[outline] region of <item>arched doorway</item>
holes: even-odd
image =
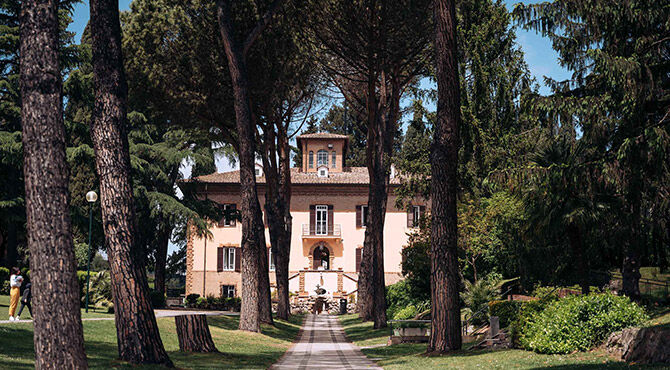
[[[321,244],[313,250],[313,268],[316,269],[330,270],[330,251],[325,245]]]

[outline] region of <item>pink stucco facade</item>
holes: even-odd
[[[366,176],[367,169],[354,169],[343,167],[344,152],[337,157],[336,168],[332,168],[328,177],[318,177],[312,172],[308,178],[303,178],[306,165],[296,171],[290,208],[293,219],[289,270],[290,274],[289,287],[298,296],[313,295],[317,284],[324,287],[332,297],[344,296],[356,291],[360,257],[359,249],[363,246],[365,230],[361,216],[361,206],[367,205],[368,191]],[[242,234],[241,223],[237,222],[232,225],[217,224],[211,228],[212,238],[207,240],[193,236],[189,240],[187,248],[187,271],[186,292],[203,295],[238,294],[241,284],[239,266],[234,266],[230,253],[238,254]],[[408,234],[415,230],[413,220],[416,216],[412,208],[408,210],[396,208],[393,190],[397,184],[392,181],[384,227],[384,264],[386,283],[391,284],[401,280],[401,251],[408,241]],[[240,204],[239,185],[230,174],[217,174],[203,177],[202,195],[220,204]],[[345,139],[332,138],[313,140],[302,138],[303,153],[315,148],[327,147],[330,151],[344,151],[346,147]],[[315,212],[328,219],[326,235],[314,235],[320,232],[315,225],[320,219]],[[260,203],[264,204],[264,182],[259,179],[258,192]],[[274,271],[268,271],[272,286],[275,280]],[[412,205],[423,206],[426,202],[417,199]],[[266,240],[269,248],[269,234],[266,226]],[[234,248],[235,253],[228,250],[219,248]],[[226,256],[222,265],[222,251]]]

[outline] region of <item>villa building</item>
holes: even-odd
[[[366,167],[345,167],[348,136],[325,133],[304,134],[297,138],[297,144],[302,150],[302,167],[291,169],[292,195],[290,207],[293,221],[289,271],[289,289],[299,297],[314,295],[317,285],[324,288],[330,297],[342,297],[356,291],[366,224],[369,177]],[[189,239],[187,246],[186,294],[239,296],[241,285],[240,267],[241,261],[240,243],[242,234],[240,222],[224,218],[210,230],[214,238],[206,240],[194,236]],[[408,241],[408,233],[418,226],[418,220],[426,209],[425,202],[417,201],[409,210],[395,208],[394,190],[399,184],[398,178],[391,177],[384,233],[384,266],[386,284],[393,284],[401,279],[401,251]],[[236,210],[240,201],[239,170],[202,176],[193,180],[199,194],[220,204],[226,210]],[[256,171],[257,188],[260,204],[264,205],[265,185],[262,168],[258,165]],[[275,287],[275,277],[269,237],[266,226],[266,240],[268,245],[270,284]]]

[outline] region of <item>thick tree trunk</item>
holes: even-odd
[[[178,336],[180,351],[187,352],[198,352],[203,353],[218,352],[213,341],[208,325],[206,315],[183,315],[179,316],[175,316],[176,331]]]
[[[289,261],[292,219],[290,212],[290,149],[284,126],[279,122],[276,133],[268,127],[264,134],[265,154],[263,159],[265,172],[266,186],[265,204],[268,222],[272,253],[274,259],[277,290],[277,317],[286,320],[290,315],[289,290]]]
[[[90,4],[95,100],[91,131],[96,157],[96,167],[100,179],[101,205],[106,244],[109,257],[119,356],[123,360],[136,364],[161,364],[172,366],[161,340],[156,321],[150,302],[142,248],[138,246],[135,240],[136,223],[130,179],[130,159],[128,147],[126,120],[127,88],[123,69],[118,4],[118,0],[91,0]]]
[[[588,263],[584,257],[581,231],[578,226],[574,224],[570,224],[568,227],[567,232],[573,256],[573,263],[577,277],[578,282],[584,295],[589,294],[590,290],[588,275]]]
[[[27,233],[33,289],[35,369],[60,369],[87,368],[81,319],[78,286],[69,208],[68,175],[62,105],[62,85],[58,51],[58,0],[37,0],[33,1],[23,1],[20,16],[20,82],[22,101],[22,120]]]
[[[231,21],[230,6],[229,1],[217,0],[217,9],[220,31],[226,54],[233,87],[234,101],[234,107],[236,115],[236,126],[238,133],[238,151],[240,166],[241,205],[242,223],[242,296],[239,329],[249,331],[260,332],[260,321],[267,321],[267,317],[262,317],[268,308],[260,306],[270,304],[269,280],[266,285],[262,280],[269,279],[267,269],[263,269],[263,255],[267,268],[267,254],[261,208],[257,197],[255,175],[255,147],[254,126],[252,121],[245,64],[244,59],[240,45],[236,42]],[[265,285],[269,290],[264,290]]]
[[[154,286],[154,290],[166,294],[166,268],[168,248],[171,232],[171,231],[166,223],[159,232],[156,240],[155,261],[154,278],[155,276]]]
[[[455,4],[453,0],[434,0],[436,75],[438,88],[437,119],[434,129],[434,135],[431,156],[431,202],[432,206],[431,235],[431,333],[427,352],[442,353],[461,348],[459,291],[460,285],[457,239],[457,217],[456,202],[458,189],[457,176],[459,141],[460,104],[457,53]]]

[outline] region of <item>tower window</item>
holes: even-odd
[[[317,153],[317,167],[320,166],[328,166],[328,152],[324,150],[319,150]]]

